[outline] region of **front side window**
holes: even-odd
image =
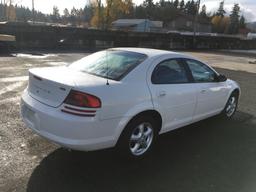
[[[186,72],[182,64],[180,64],[178,60],[174,59],[169,59],[171,60],[166,60],[157,65],[153,72],[152,77],[152,83],[155,84],[169,84],[182,83],[186,83],[188,82],[188,78],[187,77]]]
[[[186,62],[188,66],[191,71],[193,77],[196,83],[197,82],[215,82],[216,80],[216,73],[206,65],[198,61],[194,60],[186,60]]]
[[[144,61],[147,57],[146,55],[139,53],[127,51],[117,50],[108,50],[104,51],[101,51],[90,55],[80,60],[73,63],[73,64],[69,65],[70,68],[87,73],[98,76],[115,80],[119,80],[123,77],[138,65]]]

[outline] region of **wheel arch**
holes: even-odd
[[[238,97],[238,101],[240,98],[241,92],[240,88],[237,87],[231,90],[230,91],[228,95],[227,94],[226,102],[227,102],[231,95],[234,94]]]
[[[238,88],[234,88],[233,91],[232,89],[228,95],[228,97],[225,105],[221,113],[220,113],[222,117],[228,118],[226,116],[226,111],[225,110],[228,103],[230,97],[233,95],[236,97],[237,97],[237,103],[238,105],[238,101],[241,93],[239,88],[237,87]],[[233,117],[234,112],[230,117],[228,117],[229,119],[232,115]],[[237,106],[236,107],[237,109]]]
[[[235,88],[231,93],[230,95],[235,94],[238,96],[239,99],[241,92],[239,88]]]
[[[140,117],[142,116],[146,116],[154,118],[155,122],[156,120],[158,132],[160,132],[162,125],[162,118],[161,114],[157,111],[153,109],[150,110],[147,110],[143,111],[132,117],[129,121],[126,126],[135,119]]]
[[[228,79],[227,84],[229,86],[229,90],[226,96],[226,102],[227,102],[230,96],[235,93],[237,96],[239,101],[241,94],[241,89],[238,83],[232,80]]]
[[[116,144],[117,144],[122,136],[122,135],[125,131],[125,130],[129,125],[131,123],[136,119],[142,117],[142,116],[146,116],[154,118],[154,121],[155,119],[157,125],[157,129],[158,133],[161,131],[163,120],[161,115],[157,110],[153,109],[149,109],[147,110],[146,110],[139,112],[135,115],[130,118],[126,123],[122,130],[120,132],[118,136],[118,138]]]

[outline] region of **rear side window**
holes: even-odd
[[[117,50],[105,50],[107,51],[103,51],[97,52],[86,57],[70,65],[69,67],[74,69],[94,75],[98,76],[115,80],[119,80],[127,74],[138,65],[144,61],[147,57],[146,55],[139,53],[127,51]]]
[[[216,73],[206,65],[198,61],[194,60],[187,59],[186,62],[189,68],[190,69],[195,82],[215,82],[216,80]]]
[[[152,77],[151,79],[153,84],[170,84],[187,83],[189,82],[185,69],[181,63],[176,59],[168,59],[170,60],[166,60],[157,65],[153,72]]]

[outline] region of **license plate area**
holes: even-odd
[[[26,111],[27,117],[29,120],[33,120],[35,112],[28,108],[26,108]]]
[[[28,107],[24,104],[23,107],[23,116],[34,128],[35,118],[35,112]]]

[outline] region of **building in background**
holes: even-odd
[[[192,32],[193,31],[194,23],[194,16],[183,14],[179,14],[171,21],[166,23],[165,28],[168,30],[184,31],[188,31]],[[212,31],[212,26],[211,22],[206,19],[198,17],[198,23],[197,21],[196,31],[198,32],[211,33]]]
[[[112,29],[115,30],[129,31],[140,32],[161,32],[163,28],[163,22],[161,21],[152,21],[148,19],[119,19],[113,22],[112,23]]]
[[[256,33],[256,22],[251,22],[246,24],[246,28],[248,28],[250,30],[252,30],[250,31]]]
[[[255,41],[256,37],[256,33],[251,33],[251,32],[247,34],[247,39],[253,40],[254,39]]]

